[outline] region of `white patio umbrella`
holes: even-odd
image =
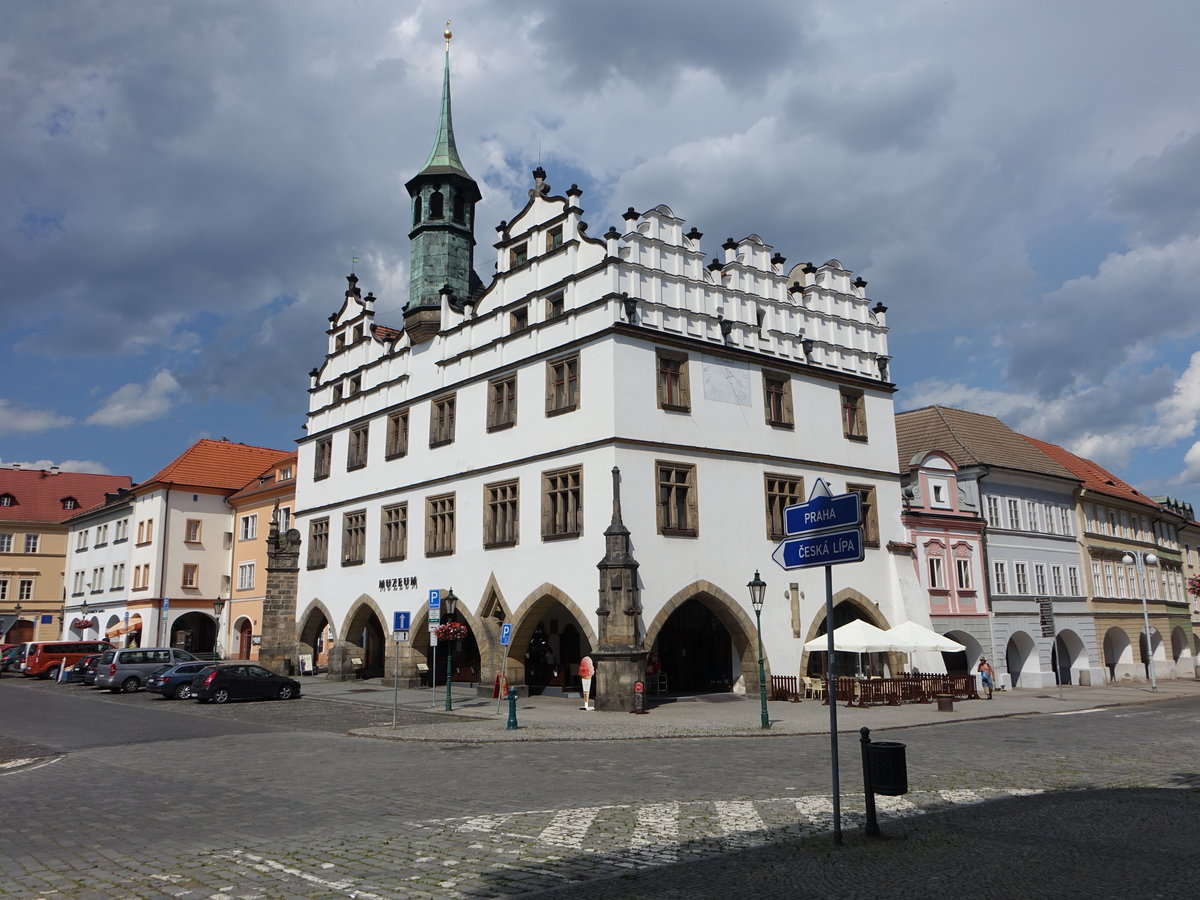
[[[915,651],[929,651],[952,652],[966,650],[965,646],[912,621],[906,621],[887,630],[884,634],[891,642],[889,649],[906,653],[908,668],[911,669],[911,653]]]
[[[861,653],[882,652],[891,649],[891,642],[886,632],[863,620],[854,620],[833,630],[834,647],[835,651],[859,653],[859,669],[861,672]],[[818,652],[827,651],[828,637],[823,635],[804,644],[805,649]]]

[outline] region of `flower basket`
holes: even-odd
[[[439,642],[457,641],[466,638],[469,632],[468,629],[464,624],[456,622],[449,622],[439,625],[433,630]]]
[[[1187,580],[1187,592],[1194,596],[1200,598],[1200,576],[1193,576]]]

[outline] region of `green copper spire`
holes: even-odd
[[[420,174],[433,173],[455,173],[469,178],[456,149],[453,129],[450,80],[449,49],[452,35],[448,21],[444,34],[446,44],[441,109],[438,133],[432,150]]]

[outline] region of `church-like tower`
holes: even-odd
[[[422,342],[437,334],[440,325],[441,295],[448,290],[453,300],[463,301],[469,298],[479,281],[473,270],[474,226],[475,205],[482,198],[478,186],[465,169],[455,146],[451,110],[449,55],[451,33],[448,22],[444,34],[446,45],[441,111],[437,137],[430,156],[421,171],[406,183],[411,200],[412,228],[409,234],[411,250],[409,299],[404,311],[405,329],[413,345]]]

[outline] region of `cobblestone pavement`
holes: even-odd
[[[1066,897],[1188,896],[1200,784],[1200,699],[1183,697],[1159,703],[888,730],[886,738],[907,744],[910,794],[878,800],[885,840],[864,839],[858,741],[843,735],[840,756],[845,847],[832,846],[828,737],[799,735],[543,743],[409,742],[348,737],[320,727],[332,716],[355,728],[392,712],[363,704],[304,701],[206,706],[161,702],[143,695],[72,699],[51,685],[20,685],[40,694],[48,717],[100,698],[111,712],[183,728],[188,738],[60,751],[27,739],[4,746],[0,758],[30,760],[0,771],[0,802],[11,812],[0,835],[0,896],[18,898],[360,898],[549,896],[660,897],[757,896],[921,897],[969,889],[1000,897],[1056,894]],[[193,717],[213,725],[258,724],[260,729],[196,738]],[[409,728],[429,728],[422,711],[402,710]]]

